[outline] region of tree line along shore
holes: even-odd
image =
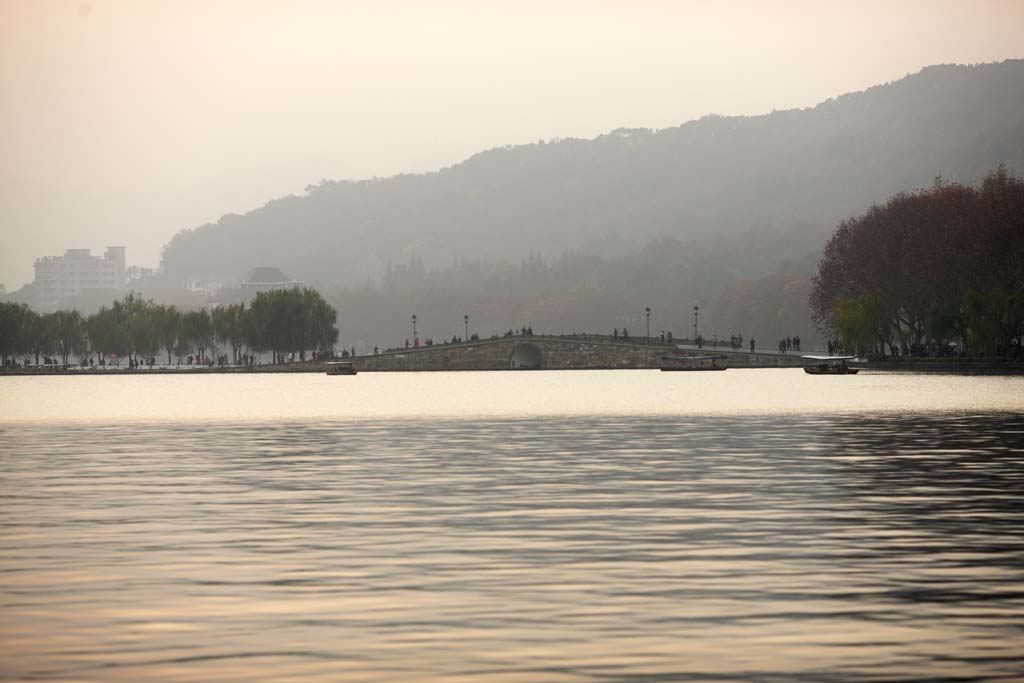
[[[61,310],[41,315],[22,304],[0,303],[0,361],[7,367],[17,365],[19,356],[23,364],[67,366],[72,355],[82,364],[104,366],[113,361],[131,368],[155,364],[157,354],[166,353],[167,365],[186,359],[193,365],[226,364],[250,364],[269,351],[273,362],[278,363],[290,356],[304,359],[307,352],[330,352],[338,340],[337,313],[314,289],[302,288],[259,292],[251,302],[216,308],[182,311],[173,306],[157,304],[132,293],[91,315],[84,317],[74,310]]]

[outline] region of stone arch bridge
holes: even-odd
[[[634,339],[625,340],[608,337],[575,335],[529,335],[494,338],[468,342],[388,350],[376,355],[358,356],[352,360],[359,371],[507,370],[516,369],[624,369],[659,368],[669,358],[715,355],[724,356],[718,363],[731,367],[800,367],[807,363],[797,355],[778,355],[774,353],[750,353],[732,350],[684,348],[654,340]]]

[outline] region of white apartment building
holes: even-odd
[[[122,289],[126,283],[125,246],[109,246],[103,257],[91,255],[91,249],[67,249],[63,256],[50,256],[37,259],[34,265],[37,290],[37,304],[44,309],[55,309],[62,299],[75,296],[88,289]]]

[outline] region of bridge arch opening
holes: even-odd
[[[510,366],[515,369],[541,369],[543,362],[543,357],[540,350],[536,345],[529,343],[523,343],[516,346],[510,358]]]

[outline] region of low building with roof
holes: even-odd
[[[252,292],[268,291],[297,288],[303,285],[302,281],[293,280],[283,273],[279,268],[272,266],[260,266],[252,269],[245,275],[240,284],[242,290]]]
[[[220,277],[213,275],[191,278],[185,284],[185,289],[190,292],[205,295],[211,299],[216,299],[222,290],[240,287],[240,283],[237,279]]]

